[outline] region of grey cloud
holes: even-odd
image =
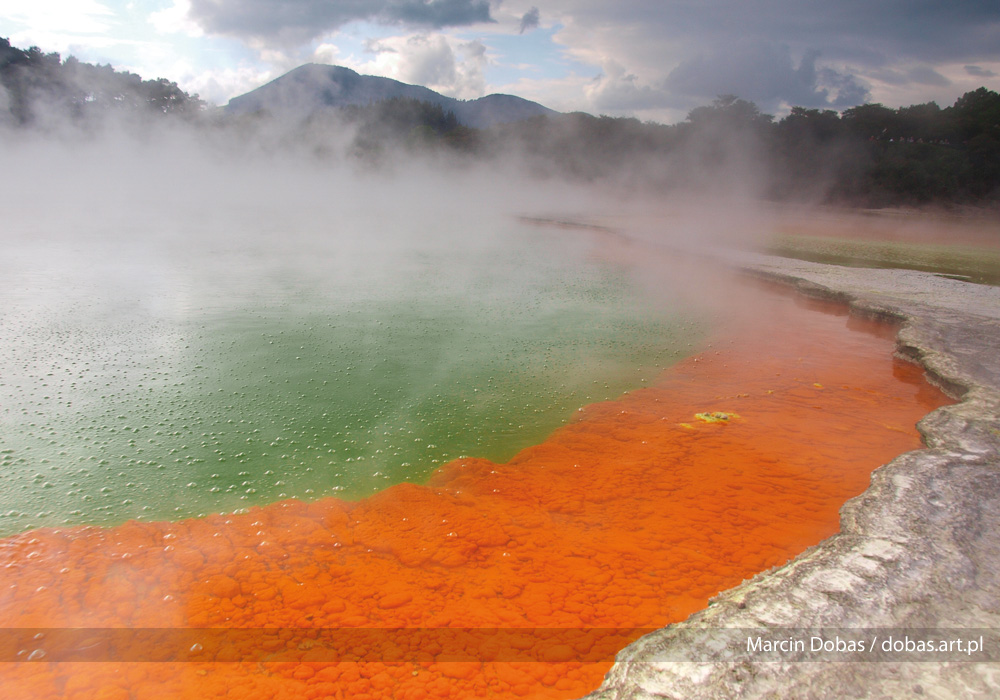
[[[463,44],[460,47],[463,55],[466,59],[481,60],[486,60],[487,48],[485,44],[478,40],[474,40]]]
[[[911,69],[908,73],[910,81],[925,85],[940,86],[947,86],[951,84],[950,80],[933,69],[927,66],[922,66]]]
[[[397,51],[393,47],[378,39],[369,38],[364,41],[364,52],[373,54],[388,53],[396,53]]]
[[[548,0],[547,13],[566,27],[556,37],[566,37],[583,56],[599,59],[606,71],[587,93],[596,107],[611,110],[657,109],[683,102],[690,108],[710,101],[721,94],[734,94],[756,103],[764,112],[781,113],[789,106],[842,109],[869,101],[882,82],[902,86],[909,95],[953,86],[940,66],[948,63],[988,65],[987,61],[1000,61],[1000,9],[995,0],[753,0],[673,0],[664,3],[651,0]],[[617,74],[607,69],[610,58],[627,67]]]
[[[232,36],[243,39],[258,39],[269,43],[290,45],[306,42],[352,21],[361,20],[439,28],[447,26],[464,26],[480,22],[492,22],[488,0],[191,0],[190,18],[208,33]]]
[[[605,67],[604,71],[593,79],[588,94],[594,108],[613,112],[630,111],[638,111],[654,109],[680,109],[686,106],[685,100],[671,93],[661,84],[642,84],[636,75],[627,72],[625,68],[612,60]]]
[[[683,104],[660,87],[653,87],[649,85],[640,85],[635,75],[613,75],[601,74],[595,78],[590,96],[594,107],[599,110],[622,111],[638,111],[663,108],[675,108]]]
[[[540,13],[538,7],[533,7],[521,17],[519,33],[523,34],[524,32],[535,28],[539,26],[540,18]]]
[[[667,3],[648,0],[618,0],[612,4],[602,0],[549,0],[559,8],[549,10],[579,27],[623,28],[623,41],[634,42],[651,51],[657,44],[686,47],[689,54],[702,46],[720,46],[739,37],[746,41],[789,44],[799,55],[810,49],[820,50],[825,61],[849,61],[867,69],[902,57],[911,62],[935,63],[946,60],[972,63],[1000,57],[1000,11],[995,0],[797,0],[673,0]]]
[[[998,74],[993,71],[976,65],[967,65],[963,67],[967,74],[977,77],[994,77]]]
[[[456,81],[456,61],[454,53],[449,44],[438,37],[434,40],[420,35],[408,38],[405,54],[406,58],[403,77],[405,82],[420,85],[453,85]]]
[[[995,0],[953,0],[949,2],[929,0],[761,0],[752,3],[727,0],[704,0],[699,2],[664,5],[658,24],[665,26],[675,20],[702,38],[714,37],[720,39],[738,36],[764,41],[787,41],[792,38],[804,45],[822,50],[825,56],[838,52],[863,55],[873,49],[890,55],[931,60],[953,59],[960,56],[1000,54],[997,33],[1000,28],[1000,15]]]
[[[448,39],[439,34],[415,34],[403,39],[397,38],[380,41],[367,41],[365,51],[375,54],[391,53],[397,55],[395,78],[407,83],[426,86],[453,97],[481,96],[485,85],[482,71],[487,62],[487,48],[481,41],[475,40],[453,46]]]
[[[830,108],[844,108],[866,102],[870,91],[854,76],[823,67],[817,67],[818,51],[809,52],[795,65],[789,47],[757,42],[741,42],[689,59],[678,66],[662,81],[646,84],[617,64],[612,64],[596,79],[590,94],[596,108],[614,110],[644,110],[668,108],[676,109],[707,102],[723,94],[732,94],[753,102],[764,111],[773,113],[787,106]]]
[[[896,86],[905,86],[915,84],[943,87],[951,85],[951,81],[929,66],[920,66],[911,68],[881,68],[870,72],[871,77],[888,84]]]
[[[870,77],[887,84],[895,86],[900,86],[905,85],[911,82],[908,72],[904,71],[887,68],[883,68],[869,72]]]
[[[448,26],[462,26],[482,22],[492,22],[488,0],[398,0],[390,2],[382,13],[383,17],[406,24],[424,25],[438,28]]]
[[[763,111],[774,111],[785,105],[832,108],[857,104],[867,98],[868,91],[854,76],[837,72],[829,68],[817,68],[818,51],[808,51],[796,66],[788,46],[764,42],[738,42],[681,62],[666,78],[664,88],[673,93],[701,99],[711,99],[721,94],[733,94],[756,103]]]
[[[819,82],[837,90],[836,106],[841,108],[863,104],[869,101],[871,94],[868,88],[852,75],[840,73],[832,69],[824,68],[819,71]],[[796,106],[812,106],[810,105],[792,105]]]

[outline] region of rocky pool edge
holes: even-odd
[[[769,630],[782,637],[782,631],[823,630],[1000,630],[1000,506],[1000,289],[909,270],[857,269],[754,254],[725,253],[724,261],[749,275],[786,284],[809,296],[847,302],[853,315],[899,321],[896,354],[924,366],[928,378],[958,401],[926,415],[917,426],[928,447],[901,455],[873,472],[870,488],[841,508],[841,532],[813,547],[784,566],[767,571],[713,598],[708,607],[685,620],[643,637],[620,652],[603,685],[586,700],[638,700],[643,699],[889,697],[919,695],[934,697],[1000,697],[1000,665],[987,661],[839,661],[833,656],[819,662],[744,653],[736,661],[726,645],[706,645],[706,629]]]

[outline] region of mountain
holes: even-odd
[[[454,113],[460,124],[475,128],[482,128],[497,124],[519,121],[533,116],[557,113],[539,104],[511,95],[495,94],[473,100],[464,101],[442,95],[425,87],[407,84],[389,78],[361,75],[345,67],[315,64],[306,64],[246,94],[231,99],[224,109],[229,113],[235,115],[266,111],[280,117],[304,118],[320,109],[369,104],[393,98],[406,98],[432,103]]]

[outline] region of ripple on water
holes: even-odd
[[[196,250],[164,256],[155,264],[135,250],[51,260],[25,242],[23,272],[4,290],[0,384],[5,410],[0,416],[0,535],[37,527],[183,517],[243,508],[285,498],[362,497],[400,481],[421,481],[437,467],[463,454],[503,460],[562,425],[581,404],[616,396],[673,362],[692,333],[681,314],[662,313],[619,268],[589,257],[587,241],[508,227],[490,248],[464,248],[449,240],[428,251],[410,242],[381,270],[360,258],[352,274],[312,278],[297,276],[301,250],[222,251],[208,261]],[[136,283],[135,269],[146,271],[147,288]],[[329,260],[330,250],[319,245],[316,259]]]

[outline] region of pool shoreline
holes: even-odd
[[[926,415],[917,426],[928,448],[903,454],[873,473],[870,488],[841,508],[841,532],[810,549],[792,561],[718,595],[706,609],[643,638],[621,651],[601,687],[585,697],[589,700],[637,700],[641,698],[886,697],[925,693],[931,696],[995,696],[1000,690],[995,664],[974,661],[837,661],[832,656],[824,663],[798,663],[769,656],[734,659],[731,647],[706,648],[705,629],[736,628],[774,631],[816,629],[945,630],[955,628],[1000,628],[1000,544],[991,534],[1000,529],[1000,366],[996,361],[1000,338],[1000,289],[909,270],[854,269],[757,254],[720,251],[710,256],[746,275],[782,283],[805,295],[849,303],[852,314],[901,322],[896,342],[897,354],[924,367],[929,379],[960,401]]]

